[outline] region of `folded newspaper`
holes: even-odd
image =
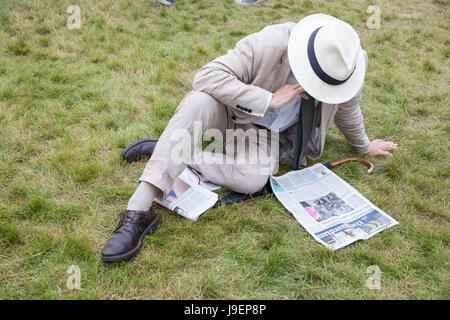
[[[365,240],[390,227],[399,223],[374,205],[351,186],[327,168],[320,163],[302,170],[293,171],[278,177],[270,177],[271,185],[275,195],[287,210],[292,213],[295,218],[316,240],[331,250],[337,250],[358,240]]]
[[[221,187],[211,183],[201,181],[199,177],[195,172],[188,168],[186,168],[176,179],[170,191],[164,198],[154,200],[159,204],[180,215],[191,220],[196,221],[202,213],[214,205],[218,199],[218,195],[211,190],[221,189]]]

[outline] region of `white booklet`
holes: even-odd
[[[154,199],[157,203],[182,216],[196,222],[200,215],[215,204],[218,199],[218,195],[210,190],[216,190],[222,187],[206,182],[202,182],[196,173],[187,167],[176,179],[169,193],[163,199]]]
[[[358,240],[365,240],[390,227],[399,223],[377,207],[341,178],[320,163],[302,170],[293,171],[278,177],[270,177],[273,192],[286,209],[291,212],[297,221],[318,241],[329,249],[336,250],[348,245]]]

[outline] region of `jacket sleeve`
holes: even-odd
[[[205,92],[224,104],[256,116],[263,116],[264,112],[264,107],[270,96],[270,92],[260,87],[249,84],[254,77],[263,55],[264,54],[259,33],[255,33],[244,38],[238,42],[233,50],[229,50],[227,54],[217,58],[200,69],[194,78],[193,85],[194,90]]]
[[[335,124],[344,135],[349,144],[359,153],[363,154],[369,152],[370,148],[370,141],[365,132],[363,118],[359,104],[361,100],[363,87],[361,87],[357,94],[350,100],[340,105],[335,115],[334,120]],[[366,67],[367,65],[367,55],[365,52],[366,60]]]

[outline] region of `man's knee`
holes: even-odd
[[[250,167],[246,166],[238,166],[235,171],[233,175],[233,180],[232,185],[228,187],[236,192],[248,194],[252,194],[257,192],[261,190],[267,182],[269,175],[262,172],[261,173],[257,166]]]
[[[188,114],[193,117],[197,120],[203,120],[216,119],[219,117],[226,117],[226,110],[225,106],[211,96],[203,92],[199,91],[190,91],[184,98],[176,109],[176,113]]]

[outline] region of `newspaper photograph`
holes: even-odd
[[[331,250],[337,250],[358,240],[365,240],[390,227],[399,223],[377,207],[341,178],[320,163],[302,170],[293,171],[278,177],[270,177],[273,192],[281,203],[310,234],[319,242]]]
[[[211,190],[215,190],[220,189],[220,186],[207,182],[202,182],[196,173],[187,167],[176,179],[169,193],[163,199],[155,199],[156,202],[166,208],[190,220],[197,221],[200,215],[215,204],[218,199],[218,195]]]

